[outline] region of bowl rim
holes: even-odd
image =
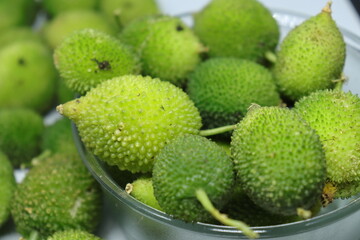
[[[107,172],[103,169],[102,160],[93,155],[90,159],[86,153],[86,149],[82,142],[76,126],[72,121],[73,137],[80,156],[89,171],[105,190],[118,200],[132,208],[135,211],[159,222],[176,227],[183,228],[192,231],[198,231],[201,229],[203,234],[215,236],[235,236],[239,239],[248,239],[243,235],[241,231],[233,227],[221,225],[203,223],[199,222],[193,223],[187,223],[181,220],[172,218],[170,215],[146,205],[137,200],[125,192],[125,190],[117,184]],[[254,231],[260,234],[261,238],[269,238],[282,237],[310,231],[340,220],[355,213],[360,210],[360,193],[358,195],[350,199],[348,204],[331,211],[315,217],[305,220],[282,224],[265,226],[259,226],[251,227]],[[279,16],[286,15],[299,18],[300,21],[304,20],[311,16],[293,11],[269,8],[275,19]],[[360,37],[350,31],[339,27],[340,31],[344,34],[345,43],[353,48],[352,42],[360,44]],[[354,47],[360,55],[360,45]],[[191,13],[176,15],[181,17],[190,15]]]

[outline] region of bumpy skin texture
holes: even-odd
[[[342,35],[331,16],[329,12],[322,12],[319,14],[310,18],[289,32],[280,45],[280,49],[277,53],[277,59],[273,71],[279,90],[283,96],[291,101],[295,101],[309,94],[314,91],[328,88],[332,88],[336,85],[332,80],[340,80],[344,65],[346,52],[344,39]]]
[[[168,16],[153,16],[138,20],[127,26],[121,33],[120,38],[123,42],[133,47],[138,54],[141,60],[143,74],[159,78],[162,80],[169,81],[177,85],[181,85],[186,81],[187,76],[196,66],[200,61],[200,53],[203,48],[197,37],[190,28],[185,25],[180,18]]]
[[[360,181],[350,181],[352,182],[338,183],[333,183],[336,189],[336,191],[334,195],[334,198],[337,198],[346,199],[350,197],[354,196],[360,193]]]
[[[43,121],[41,116],[32,110],[23,108],[16,108],[12,109],[0,109],[0,148],[9,158],[13,166],[18,167],[22,164],[26,164],[40,152],[40,148],[41,140],[44,129]]]
[[[98,223],[101,206],[101,191],[98,184],[92,177],[82,162],[78,155],[62,155],[58,154],[46,159],[42,163],[31,168],[23,181],[14,192],[14,196],[11,205],[11,212],[18,232],[26,238],[33,232],[37,231],[41,239],[45,239],[56,232],[71,229],[79,229],[91,232],[94,230]]]
[[[101,31],[110,35],[115,35],[115,27],[110,24],[104,16],[97,12],[90,10],[85,10],[75,10],[67,11],[58,15],[54,18],[47,22],[41,31],[45,39],[49,45],[53,48],[55,48],[60,45],[63,40],[67,37],[71,35],[74,31],[78,31],[87,28],[91,28],[96,30]]]
[[[279,28],[275,20],[268,9],[256,0],[212,0],[209,4],[194,16],[194,30],[201,40],[209,49],[209,55],[212,57],[232,57],[243,58],[255,61],[259,61],[264,58],[264,54],[268,51],[274,51],[279,41]]]
[[[100,9],[108,18],[110,20],[114,23],[124,26],[128,25],[131,22],[139,18],[152,15],[158,14],[161,12],[157,4],[156,0],[101,0],[99,6],[100,4]]]
[[[247,60],[232,58],[214,58],[206,61],[197,66],[193,73],[189,77],[187,92],[199,110],[201,114],[205,128],[213,128],[237,123],[246,113],[249,106],[254,103],[264,106],[272,106],[280,104],[280,98],[276,88],[274,80],[270,71],[264,67],[254,62]]]
[[[203,189],[207,194],[212,203],[220,210],[225,204],[234,180],[233,163],[231,159],[224,150],[213,142],[205,138],[198,135],[185,135],[177,138],[172,141],[165,146],[156,157],[153,172],[153,183],[155,196],[163,210],[176,218],[191,222],[198,221],[207,222],[211,218],[210,214],[206,211],[197,199],[195,193],[199,189]]]
[[[13,168],[8,158],[4,153],[0,152],[0,207],[0,228],[5,221],[9,218],[10,212],[10,203],[12,200],[13,192],[15,191],[16,185],[15,177],[13,173]]]
[[[92,234],[85,231],[79,230],[68,230],[66,231],[61,231],[57,232],[47,239],[48,240],[100,240],[102,239]]]
[[[234,160],[238,178],[245,192],[254,203],[268,211],[276,214],[291,215],[296,214],[296,209],[299,208],[309,209],[320,197],[324,181],[326,176],[325,157],[319,137],[299,116],[287,108],[273,107],[255,107],[249,111],[245,118],[239,123],[232,136],[231,146],[231,150]]]
[[[303,98],[296,103],[294,110],[301,115],[318,134],[322,142],[326,157],[327,167],[327,176],[329,181],[335,184],[341,184],[349,182],[360,182],[360,100],[359,96],[351,93],[338,90],[323,90],[312,93],[308,96]],[[359,183],[353,186],[359,188]]]
[[[141,202],[154,208],[160,210],[162,210],[159,204],[154,195],[152,179],[151,177],[142,177],[137,179],[131,183],[131,190],[130,195],[132,196]]]
[[[140,70],[138,60],[128,47],[123,44],[117,39],[100,31],[92,29],[85,29],[78,31],[67,38],[55,49],[54,56],[55,65],[66,84],[71,90],[84,94],[92,88],[96,86],[100,83],[114,77],[129,74],[137,74]]]
[[[57,15],[61,13],[70,11],[75,10],[95,10],[98,4],[99,0],[75,0],[77,1],[71,0],[42,0],[42,5],[44,9],[48,14],[52,16]]]
[[[72,133],[71,121],[67,118],[62,118],[50,126],[46,126],[42,136],[41,149],[43,151],[50,151],[52,154],[57,153],[72,153],[76,154],[77,152],[76,146],[75,146]]]
[[[1,49],[0,54],[0,107],[27,107],[35,110],[41,112],[48,110],[54,96],[56,80],[58,76],[55,68],[53,64],[52,55],[51,51],[43,44],[37,41],[26,40],[22,41],[17,41]]]
[[[28,0],[0,0],[0,34],[3,30],[18,26],[30,26],[35,18],[37,7],[37,2]]]
[[[85,96],[59,106],[58,111],[75,122],[83,142],[93,153],[111,165],[116,165],[122,170],[128,170],[132,172],[146,172],[151,171],[155,156],[168,141],[175,137],[186,133],[197,134],[201,125],[200,115],[193,103],[183,91],[170,83],[148,77],[133,75],[128,75],[107,80],[90,91]]]

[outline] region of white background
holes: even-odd
[[[273,9],[289,10],[311,16],[317,14],[326,4],[327,0],[258,0],[266,6]],[[339,26],[359,36],[360,36],[360,18],[358,17],[349,0],[334,0],[332,6],[333,13],[332,16]],[[171,14],[170,15],[196,11],[200,9],[210,1],[208,0],[158,0],[160,6],[164,13]],[[104,218],[104,220],[100,230],[99,235],[106,240],[126,240],[123,234],[120,226],[118,226],[109,216]],[[14,231],[12,225],[8,223],[0,232],[0,240],[18,240],[20,236]]]

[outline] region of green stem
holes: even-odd
[[[39,235],[38,231],[32,231],[30,234],[29,238],[27,239],[30,240],[36,240],[40,239],[39,236]]]
[[[335,86],[335,90],[342,90],[343,88],[344,83],[348,80],[348,79],[344,73],[342,73],[340,78],[338,79],[333,80],[333,81],[336,85]]]
[[[236,125],[228,125],[226,126],[220,127],[212,129],[202,130],[200,131],[199,135],[206,137],[206,136],[210,136],[219,134],[234,130],[236,127]]]
[[[241,221],[235,220],[227,217],[227,215],[220,213],[213,205],[208,197],[206,193],[203,189],[198,189],[196,192],[196,196],[197,198],[205,209],[206,210],[216,219],[220,222],[225,225],[234,227],[240,230],[248,237],[252,239],[260,237],[259,236],[259,234],[253,231],[248,225]]]
[[[34,166],[39,165],[39,163],[40,163],[45,159],[51,156],[52,153],[50,149],[49,151],[48,149],[44,151],[39,155],[35,157],[31,160],[31,165]]]
[[[271,51],[267,51],[266,53],[265,51],[265,59],[266,59],[270,62],[274,64],[275,62],[276,64],[277,58],[277,57],[275,53]]]
[[[116,9],[115,11],[114,9],[114,15],[113,15],[117,26],[119,29],[123,29],[124,27],[124,26],[120,18],[121,14],[121,10],[120,9]]]

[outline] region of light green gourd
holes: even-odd
[[[116,165],[122,170],[128,170],[132,172],[151,172],[155,157],[165,144],[175,137],[186,133],[193,134],[198,134],[201,126],[201,120],[199,112],[185,92],[172,84],[158,79],[136,75],[126,75],[111,79],[102,83],[82,97],[58,106],[57,109],[60,113],[74,121],[78,129],[82,140],[91,152],[110,165]]]
[[[130,49],[120,41],[114,37],[101,31],[87,28],[77,31],[63,41],[54,51],[54,63],[64,81],[66,86],[72,91],[84,94],[88,91],[102,82],[114,77],[129,74],[138,74],[140,70],[139,60]]]
[[[286,35],[285,39],[281,42],[273,72],[281,95],[289,101],[295,101],[317,90],[333,88],[336,86],[336,82],[341,81],[343,69],[345,62],[346,51],[343,36],[336,24],[331,15],[330,2],[319,14],[306,20],[291,31]]]
[[[180,87],[185,84],[189,73],[192,72],[200,61],[200,54],[204,51],[204,47],[200,42],[198,38],[193,32],[180,18],[171,16],[157,15],[158,16],[145,17],[133,22],[123,29],[119,37],[126,44],[132,47],[139,56],[142,66],[142,74],[158,78],[165,81],[168,81]]]
[[[235,164],[238,180],[244,191],[254,203],[267,211],[274,214],[291,215],[296,214],[298,209],[305,209],[309,210],[320,197],[326,176],[326,170],[325,157],[320,139],[314,130],[298,115],[289,109],[280,107],[258,107],[254,106],[249,111],[245,117],[237,126],[233,133],[231,143],[231,151]]]
[[[211,57],[235,57],[254,61],[263,62],[266,52],[274,52],[279,40],[279,28],[277,23],[268,9],[263,4],[256,0],[212,0],[202,9],[198,12],[194,14],[194,31],[205,46],[209,48],[208,55]]]
[[[320,137],[326,155],[327,175],[327,180],[336,187],[340,197],[350,197],[360,192],[360,100],[359,96],[350,92],[345,92],[341,90],[321,90],[312,93],[295,103],[294,111],[298,113],[314,129]]]

